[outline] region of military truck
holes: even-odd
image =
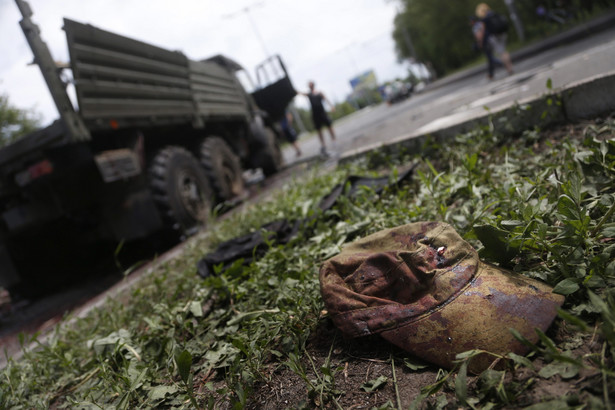
[[[69,274],[61,262],[71,260],[82,264],[80,275],[86,274],[90,254],[101,249],[101,245],[136,240],[163,230],[179,237],[190,234],[206,223],[213,205],[239,197],[245,191],[243,172],[249,169],[261,169],[266,176],[276,173],[282,166],[278,137],[280,133],[277,122],[296,93],[279,56],[271,57],[257,68],[259,81],[254,92],[248,92],[236,74],[245,70],[230,58],[220,55],[200,61],[191,60],[181,52],[168,50],[68,19],[64,23],[70,59],[69,65],[57,66],[32,19],[32,11],[26,1],[15,0],[23,18],[20,23],[60,114],[58,120],[0,150],[0,287],[30,289],[55,285]],[[74,104],[67,92],[66,69],[70,71],[77,99]]]

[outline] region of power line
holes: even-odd
[[[260,1],[260,2],[249,5],[238,11],[231,13],[226,14],[221,17],[226,19],[233,18],[241,14],[245,14],[254,32],[255,36],[259,42],[265,54],[265,57],[269,57],[270,55],[265,43],[253,19],[251,14],[251,10],[258,7],[258,8],[263,7],[264,1]]]

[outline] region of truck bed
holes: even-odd
[[[80,114],[90,130],[136,126],[155,126],[163,124],[192,123],[197,125],[219,118],[227,120],[248,118],[249,113],[243,89],[232,73],[215,63],[189,60],[182,52],[168,50],[102,30],[92,26],[65,19],[64,22]]]

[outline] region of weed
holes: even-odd
[[[539,380],[578,380],[580,374],[597,374],[600,380],[587,400],[607,407],[614,386],[615,326],[615,215],[615,121],[608,119],[587,127],[580,135],[546,138],[544,130],[532,129],[516,140],[499,138],[492,124],[447,141],[428,140],[421,154],[383,152],[322,175],[312,172],[287,184],[270,198],[211,225],[207,235],[189,240],[181,257],[163,264],[139,283],[139,287],[81,318],[60,326],[49,342],[25,353],[20,361],[12,361],[0,372],[0,408],[46,408],[50,407],[107,408],[167,407],[240,408],[250,405],[256,386],[267,385],[276,373],[289,369],[303,381],[311,405],[339,407],[344,396],[338,386],[340,368],[333,364],[330,353],[320,363],[311,356],[308,341],[317,328],[322,309],[317,270],[323,260],[338,253],[342,245],[359,236],[414,221],[435,220],[448,222],[478,249],[484,260],[545,281],[566,297],[560,323],[576,330],[568,342],[542,333],[536,346],[519,337],[533,351],[528,357],[506,354],[507,367],[471,377],[465,369],[476,351],[463,354],[455,370],[440,371],[435,382],[423,389],[411,406],[416,409],[426,402],[432,407],[459,406],[482,408],[513,406]],[[284,245],[270,243],[265,256],[245,266],[240,260],[224,272],[202,281],[196,274],[196,261],[222,241],[258,229],[263,223],[281,218],[310,220],[295,239]],[[419,164],[412,182],[395,190],[387,190],[379,196],[367,188],[352,198],[344,198],[334,208],[323,213],[317,209],[317,200],[350,174],[366,174],[369,164],[387,172],[410,162]],[[402,373],[391,356],[394,394],[378,408],[402,408],[398,384]],[[571,345],[573,341],[600,343],[597,352],[577,354]],[[581,396],[571,395],[549,403],[560,406],[577,406]],[[380,393],[389,380],[375,379],[363,387]],[[404,359],[404,369],[419,370],[426,366]]]

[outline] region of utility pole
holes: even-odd
[[[411,38],[408,30],[406,26],[402,24],[401,28],[403,39],[407,49],[410,55],[411,62],[413,63],[417,61],[417,58],[415,49],[411,40]],[[397,15],[400,16],[402,15],[402,11],[400,6],[398,6],[397,11]]]
[[[232,13],[227,14],[222,16],[224,18],[233,18],[241,13],[245,13],[254,33],[262,48],[264,52],[266,58],[270,56],[269,52],[263,39],[261,36],[259,31],[251,15],[251,10],[254,8],[263,6],[263,1],[259,1],[261,2],[251,4],[251,5],[245,7],[239,11]]]
[[[359,67],[355,59],[351,49],[355,44],[354,42],[350,44],[344,47],[343,46],[343,50],[347,52],[348,57],[355,71],[356,76],[360,73]]]
[[[269,58],[271,56],[265,42],[262,37],[258,28],[252,17],[251,12],[252,9],[263,6],[264,1],[259,1],[261,2],[251,4],[236,12],[228,14],[221,16],[226,19],[235,17],[240,14],[245,13],[254,33],[254,34],[261,46],[265,56],[265,58]],[[290,102],[289,108],[300,129],[300,132],[305,132],[306,130],[301,118],[295,105],[293,100]]]
[[[408,27],[402,27],[402,32],[404,40],[406,44],[406,46],[411,56],[412,62],[416,62],[416,52],[412,43],[409,32],[407,28]]]
[[[515,27],[516,32],[520,40],[523,42],[525,41],[524,28],[522,22],[519,17],[516,8],[514,4],[514,0],[503,0],[508,8],[511,19]]]

